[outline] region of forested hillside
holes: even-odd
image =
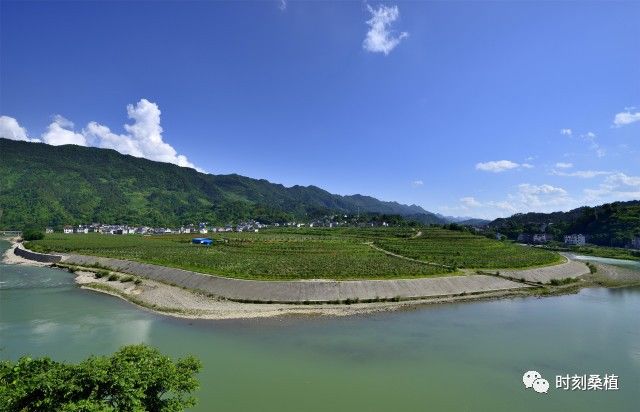
[[[333,194],[314,186],[296,186],[290,187],[237,175],[215,175],[200,173],[192,169],[120,154],[113,150],[68,145],[57,146],[0,139],[0,228],[6,229],[21,228],[28,225],[53,226],[94,222],[173,226],[196,222],[225,223],[253,217],[264,222],[293,219],[309,219],[333,213],[371,213],[409,216],[424,223],[443,223],[442,219],[416,205],[408,206],[393,202],[385,202],[364,195],[342,196]]]
[[[640,234],[640,200],[624,202],[616,202],[594,207],[582,207],[566,212],[516,214],[508,218],[497,219],[490,223],[488,227],[506,235],[511,238],[515,238],[519,233],[539,233],[544,231],[553,234],[557,240],[565,234],[578,233],[585,234],[589,243],[607,246],[616,246],[623,247],[628,245],[633,237]]]

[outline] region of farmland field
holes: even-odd
[[[561,258],[555,253],[492,240],[470,234],[440,229],[421,229],[422,234],[414,238],[417,232],[408,228],[364,229],[348,228],[332,229],[310,228],[306,229],[270,229],[255,233],[229,233],[208,235],[213,239],[226,240],[209,247],[190,244],[191,238],[202,235],[164,235],[154,236],[83,234],[49,234],[42,240],[30,242],[27,246],[33,250],[44,252],[66,252],[125,259],[185,269],[198,272],[238,278],[270,280],[283,279],[384,279],[450,275],[461,273],[454,269],[423,263],[388,255],[369,246],[366,241],[399,255],[423,261],[459,267],[520,267],[555,263]]]
[[[497,241],[465,232],[447,230],[436,228],[424,229],[422,236],[406,239],[381,238],[374,243],[384,249],[400,255],[415,259],[439,263],[458,267],[471,268],[521,268],[559,263],[563,260],[560,256],[538,248],[523,246],[509,242]]]

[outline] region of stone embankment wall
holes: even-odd
[[[301,281],[262,281],[227,278],[219,276],[202,274],[185,270],[137,262],[109,258],[79,255],[66,255],[63,262],[82,266],[98,264],[116,271],[132,274],[237,301],[292,303],[330,302],[350,300],[373,300],[398,298],[403,299],[414,299],[453,296],[461,294],[472,294],[523,288],[529,286],[493,276],[478,275],[388,280],[337,281],[327,280]]]
[[[56,263],[61,261],[62,256],[56,255],[43,254],[30,251],[22,248],[18,246],[15,247],[14,253],[19,256],[27,259],[43,263]]]

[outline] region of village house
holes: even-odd
[[[573,245],[580,246],[585,244],[586,242],[585,236],[581,234],[571,234],[569,235],[565,235],[564,238],[564,243],[567,245]]]
[[[538,234],[534,234],[533,237],[533,242],[536,243],[546,243],[552,240],[553,236],[551,234],[545,233],[542,233]]]
[[[81,225],[79,225],[73,229],[73,233],[84,234],[90,233],[88,227]]]
[[[53,228],[49,227],[48,226],[45,230],[45,233],[50,234],[50,233],[54,233],[54,232]]]
[[[63,231],[65,234],[69,234],[73,233],[73,227],[69,226],[64,226]]]

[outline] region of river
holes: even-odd
[[[196,355],[204,364],[200,379],[197,411],[397,411],[414,410],[479,411],[637,411],[640,399],[640,289],[584,289],[579,294],[543,298],[527,297],[468,303],[432,305],[409,310],[341,318],[321,317],[294,317],[238,321],[180,320],[148,312],[117,298],[79,289],[68,272],[44,267],[0,265],[0,359],[16,359],[22,355],[47,355],[59,360],[77,361],[93,354],[110,354],[122,345],[146,342],[173,356]],[[617,374],[619,390],[567,391],[555,388],[555,375]],[[533,368],[550,381],[549,394],[539,394],[523,387],[522,374]],[[9,243],[2,242],[2,253]]]

